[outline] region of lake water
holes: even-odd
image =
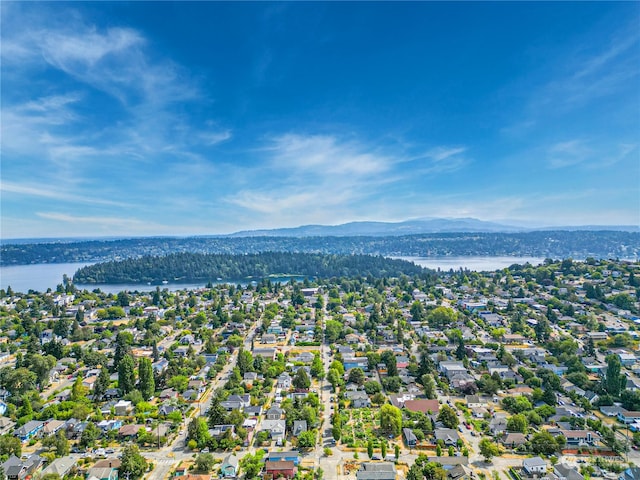
[[[45,292],[48,288],[55,289],[58,284],[62,283],[63,274],[72,277],[76,270],[91,263],[62,263],[58,264],[42,264],[0,267],[0,288],[5,289],[10,285],[15,292],[25,293],[31,290]],[[398,257],[413,262],[421,266],[437,270],[449,271],[451,269],[457,270],[461,268],[477,271],[491,271],[507,267],[515,263],[522,264],[528,262],[534,265],[544,262],[544,258],[532,257],[504,257],[461,256],[457,257]],[[125,284],[115,285],[109,284],[93,285],[83,285],[77,284],[78,288],[92,290],[98,288],[107,293],[116,293],[123,290],[137,291],[148,291],[155,290],[156,285],[137,284]],[[161,289],[167,288],[172,291],[184,289],[192,289],[204,287],[206,282],[200,283],[169,283],[165,285],[159,285]],[[247,284],[246,280],[241,282],[235,281],[226,281],[235,284],[239,283]],[[277,280],[286,282],[290,278],[281,278]]]
[[[449,257],[394,257],[412,262],[421,266],[435,270],[439,269],[443,271],[466,269],[473,271],[493,271],[505,268],[515,264],[523,264],[528,262],[533,265],[537,265],[544,262],[544,258],[540,257],[522,257],[500,256],[453,256]]]

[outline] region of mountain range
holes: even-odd
[[[510,233],[549,230],[573,231],[577,230],[600,231],[598,230],[640,232],[640,226],[601,226],[595,225],[531,228],[485,221],[472,218],[421,218],[397,222],[352,222],[336,225],[306,225],[298,227],[241,231],[228,235],[232,237],[258,237],[262,236],[275,237],[309,237],[332,236],[396,236],[433,233]]]

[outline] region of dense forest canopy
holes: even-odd
[[[82,268],[76,272],[73,279],[75,283],[159,283],[166,280],[190,282],[201,281],[214,281],[219,278],[230,280],[250,278],[262,278],[272,275],[297,275],[320,278],[365,276],[382,277],[397,277],[403,274],[410,275],[425,273],[425,269],[407,261],[390,259],[381,256],[359,255],[335,255],[271,252],[241,255],[217,254],[179,253],[162,256],[153,256],[100,263]]]
[[[617,231],[540,231],[520,233],[440,233],[385,237],[246,237],[190,237],[138,238],[114,240],[64,241],[44,243],[13,243],[3,242],[0,251],[0,266],[46,263],[94,262],[182,252],[199,253],[238,254],[266,252],[298,252],[332,254],[364,254],[392,256],[530,256],[556,258],[619,258],[636,259],[640,254],[640,233]]]

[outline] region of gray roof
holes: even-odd
[[[546,466],[546,462],[540,457],[531,457],[533,458],[528,458],[523,460],[523,466],[531,467],[542,466]]]
[[[396,478],[396,469],[394,464],[390,462],[374,463],[366,462],[361,464],[360,468],[356,473],[357,480],[391,480]]]
[[[232,454],[231,454],[226,457],[225,458],[221,466],[223,469],[230,466],[235,468],[237,469],[239,462],[238,457]]]
[[[575,469],[565,464],[557,464],[554,468],[558,476],[564,477],[568,480],[584,480],[584,477]]]
[[[52,473],[53,474],[58,474],[61,478],[65,476],[71,469],[75,464],[76,460],[70,457],[66,456],[66,457],[57,458],[48,466],[42,471],[43,476],[44,475]]]

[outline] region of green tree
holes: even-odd
[[[121,360],[127,355],[131,355],[131,346],[133,342],[133,335],[129,332],[120,331],[117,335],[115,343],[116,343],[114,355],[114,367],[117,371]]]
[[[49,378],[51,370],[56,365],[56,358],[51,355],[43,356],[38,354],[30,355],[30,370],[36,374],[37,383],[43,388],[49,383]]]
[[[380,442],[381,452],[381,456],[383,460],[386,460],[387,450],[387,444],[385,440],[384,440]]]
[[[367,453],[370,459],[372,459],[374,450],[373,445],[373,440],[371,439],[369,439],[367,443]]]
[[[128,294],[126,291],[122,291],[118,293],[117,298],[117,303],[120,307],[124,307],[129,306],[130,302],[130,299]]]
[[[365,376],[364,371],[360,368],[354,368],[349,371],[348,382],[357,384],[358,385],[363,385],[365,381]]]
[[[201,417],[197,417],[192,419],[188,426],[187,433],[187,438],[196,442],[198,448],[203,448],[207,443],[209,439],[208,426],[206,421]]]
[[[106,392],[109,387],[110,383],[110,375],[105,363],[101,368],[97,379],[94,385],[93,397],[95,402],[101,402],[103,399]]]
[[[100,431],[98,427],[92,422],[88,422],[87,426],[86,426],[81,435],[80,441],[80,445],[84,447],[89,447],[93,446],[95,442],[100,436]]]
[[[254,370],[254,360],[251,352],[245,350],[241,348],[238,353],[237,366],[239,367],[241,376],[242,375],[243,377],[245,373],[250,372]]]
[[[297,389],[303,390],[307,390],[311,385],[311,381],[304,368],[299,368],[294,376],[292,382],[293,386]]]
[[[543,430],[533,435],[531,442],[531,451],[536,454],[552,455],[559,451],[560,446],[554,437],[548,432]]]
[[[123,450],[119,472],[119,476],[124,478],[137,479],[141,478],[147,470],[147,460],[140,454],[138,446],[134,444],[127,444]]]
[[[387,434],[391,434],[395,436],[399,435],[402,427],[402,413],[400,409],[390,404],[381,405],[379,416],[380,414],[380,425],[383,432]]]
[[[78,402],[86,398],[87,392],[88,394],[89,389],[83,385],[83,379],[79,374],[76,378],[72,386],[71,393],[71,401]]]
[[[455,311],[450,308],[441,306],[434,309],[428,314],[427,319],[428,322],[431,327],[440,329],[441,328],[451,325],[455,323],[457,319],[457,315]]]
[[[607,393],[614,397],[618,397],[622,388],[623,384],[621,376],[621,363],[617,354],[611,354],[606,357],[607,363],[607,369],[604,381],[604,387]]]
[[[22,444],[18,438],[14,436],[9,434],[4,435],[0,436],[0,456],[4,457],[8,457],[14,455],[20,459],[22,452]]]
[[[258,476],[263,467],[262,459],[264,454],[263,450],[258,450],[255,455],[248,454],[240,460],[240,464],[241,470],[244,474],[246,480],[252,480]]]
[[[298,447],[304,449],[311,449],[315,447],[317,434],[316,430],[308,430],[301,433],[298,437]]]
[[[336,369],[330,368],[328,372],[327,379],[327,380],[331,385],[334,392],[338,386],[342,383],[342,378]]]
[[[14,369],[10,367],[5,367],[0,370],[0,384],[10,393],[12,397],[19,397],[29,390],[34,390],[36,387],[37,378],[35,373],[24,367],[21,367]]]
[[[447,405],[442,405],[439,412],[437,419],[438,421],[442,422],[444,426],[448,428],[455,429],[458,425],[458,418],[455,411]]]
[[[324,369],[322,360],[319,354],[314,354],[314,359],[311,366],[310,370],[312,377],[322,379],[324,375]]]
[[[398,375],[397,362],[395,355],[392,351],[387,350],[382,353],[381,357],[381,361],[386,365],[387,369],[387,373],[388,377],[394,377]]]
[[[140,360],[138,369],[139,373],[139,389],[142,395],[145,400],[149,400],[153,396],[155,392],[155,383],[152,364],[150,358],[141,358]]]
[[[500,447],[489,439],[485,437],[480,440],[479,447],[480,452],[483,456],[488,463],[494,456],[499,456],[501,452]]]
[[[224,424],[227,416],[226,411],[221,405],[219,397],[215,395],[211,399],[210,407],[207,413],[209,426],[214,427],[212,426]]]
[[[437,399],[436,385],[432,375],[427,373],[426,373],[421,376],[421,380],[425,394],[428,399]]]
[[[196,457],[195,464],[195,472],[206,474],[212,471],[215,464],[215,459],[212,454],[208,453],[201,453]]]
[[[133,357],[129,354],[126,354],[119,363],[118,368],[118,384],[119,388],[125,395],[135,389],[136,380],[135,379],[135,369]]]
[[[377,393],[381,392],[382,389],[381,384],[374,380],[371,380],[364,383],[364,387],[365,391],[368,395],[373,395]]]
[[[528,421],[525,415],[521,414],[517,414],[510,417],[507,421],[507,429],[512,432],[518,432],[526,434],[528,430]]]

